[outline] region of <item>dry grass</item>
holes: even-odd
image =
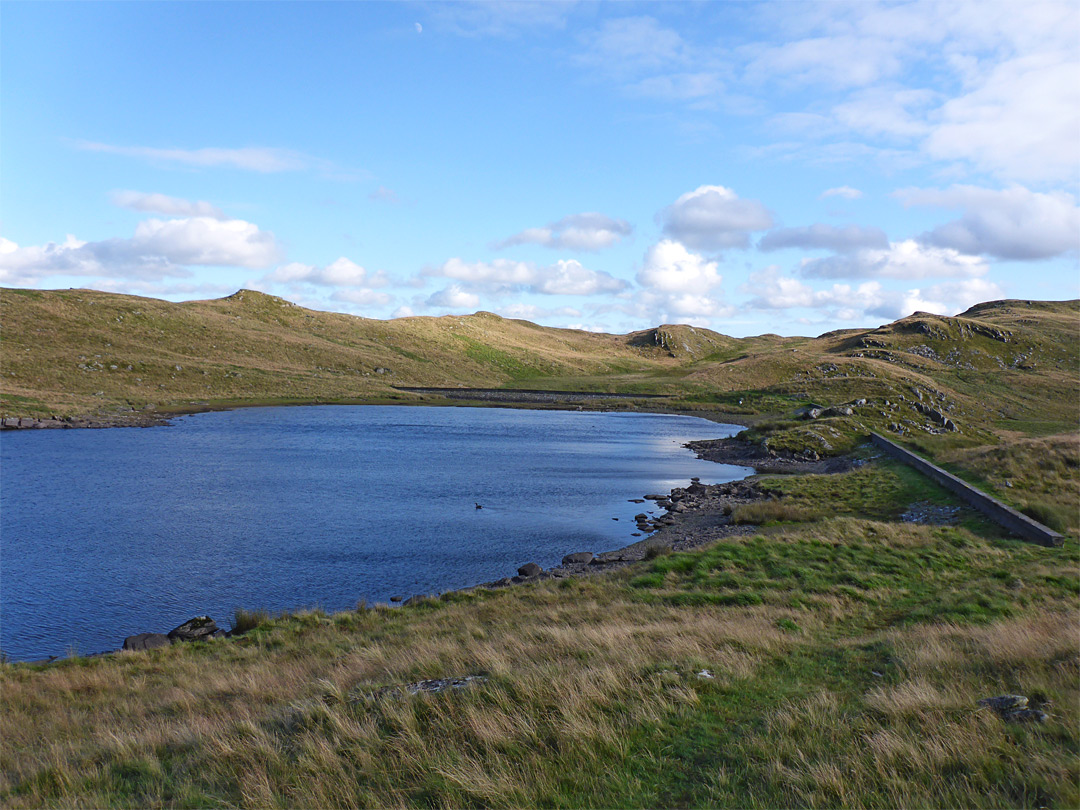
[[[506,806],[543,803],[561,792],[562,768],[595,770],[597,796],[602,795],[604,762],[626,750],[627,733],[698,701],[696,672],[706,668],[727,685],[751,677],[763,659],[795,644],[766,614],[739,615],[614,603],[588,585],[574,585],[569,592],[550,586],[417,610],[305,616],[272,622],[240,639],[105,660],[72,662],[38,671],[10,665],[3,670],[4,713],[0,722],[3,756],[0,792],[5,806],[135,803],[153,805],[200,803],[212,795],[246,806],[393,806],[413,804],[428,791],[452,805],[479,803]],[[375,698],[379,687],[428,678],[481,673],[491,679],[458,694]]]
[[[994,445],[951,451],[941,457],[953,470],[972,477],[999,497],[1049,525],[1062,532],[1080,529],[1080,433],[1072,432],[1037,438],[1013,438]]]
[[[769,715],[765,731],[747,744],[753,751],[769,752],[769,768],[784,788],[785,804],[814,807],[846,807],[1077,806],[1080,773],[1074,749],[1080,667],[1077,660],[1078,616],[1074,613],[1054,613],[977,627],[949,625],[890,632],[883,639],[897,658],[880,683],[858,697],[822,691],[786,705]],[[1041,696],[1052,719],[1038,728],[1004,722],[991,711],[978,709],[977,699],[1007,692]]]
[[[1050,595],[1015,616],[979,622],[890,623],[889,599],[904,601],[903,580],[879,596],[870,614],[866,603],[821,590],[812,605],[698,606],[643,599],[629,574],[462,595],[400,610],[381,608],[328,616],[318,611],[269,621],[233,640],[40,667],[5,665],[0,672],[5,712],[0,717],[0,801],[5,807],[76,806],[412,807],[421,806],[730,806],[734,807],[1075,806],[1079,668],[1077,612]],[[771,550],[832,549],[839,553],[858,538],[895,550],[879,563],[895,571],[906,556],[957,550],[958,531],[840,519],[773,534]],[[1052,719],[1039,728],[1009,724],[976,706],[980,697],[1016,691],[1045,702]],[[1032,584],[1044,552],[1075,570],[1075,552],[1004,545],[999,549]],[[459,691],[404,696],[383,687],[470,673],[488,678]],[[979,581],[972,559],[999,566],[994,544],[969,541],[958,575]],[[659,557],[650,564],[684,571],[693,554]],[[743,560],[752,564],[766,548],[746,538]],[[719,546],[696,554],[702,561],[715,559]]]
[[[795,504],[781,499],[740,504],[735,507],[731,516],[732,522],[736,524],[764,524],[784,522],[805,522],[820,519],[821,512],[802,505]]]

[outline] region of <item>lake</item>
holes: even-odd
[[[445,591],[513,575],[527,561],[551,568],[569,552],[613,550],[636,541],[633,514],[655,507],[627,500],[685,485],[696,475],[706,484],[741,479],[753,470],[701,461],[682,446],[685,441],[733,435],[740,427],[676,415],[398,406],[315,406],[246,409],[181,417],[170,426],[139,429],[7,431],[0,440],[0,649],[15,661],[117,649],[128,634],[167,631],[194,615],[209,614],[227,630],[235,607],[278,611],[316,606],[331,612],[401,596]]]

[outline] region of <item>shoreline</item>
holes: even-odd
[[[659,401],[671,399],[665,395],[594,392],[541,391],[512,389],[461,389],[461,396],[427,393],[438,389],[396,389],[417,395],[409,398],[365,397],[328,400],[320,399],[295,399],[287,400],[257,399],[236,401],[194,402],[182,405],[148,406],[141,410],[129,410],[71,416],[7,416],[0,418],[0,431],[47,429],[94,429],[168,426],[171,419],[191,415],[263,407],[390,405],[430,407],[488,407],[533,410],[567,410],[650,413],[695,416],[711,421],[748,427],[763,416],[730,413],[715,409],[689,409],[665,405]],[[445,389],[451,395],[457,389]]]
[[[418,594],[400,598],[401,606],[427,599],[438,599],[444,594],[505,587],[567,577],[602,575],[646,560],[652,549],[690,550],[727,537],[751,534],[759,528],[753,524],[737,525],[730,520],[732,506],[761,499],[753,480],[763,474],[799,474],[837,471],[850,466],[850,459],[843,457],[814,461],[771,455],[733,437],[691,441],[681,445],[701,459],[717,463],[750,468],[752,472],[740,480],[717,484],[702,484],[694,477],[686,487],[676,487],[665,495],[648,495],[628,500],[644,504],[651,500],[660,510],[646,521],[651,527],[643,538],[616,549],[596,552],[568,551],[561,564],[529,576],[518,575],[434,593]],[[600,412],[628,412],[696,416],[722,424],[739,424],[721,422],[725,415],[711,411],[712,418],[679,409],[658,409],[646,411],[622,408],[562,408],[526,403],[485,403],[481,404],[426,402],[392,403],[383,402],[378,404],[403,404],[433,407],[515,407],[526,410],[586,410]],[[152,421],[142,424],[126,421],[121,424],[63,424],[45,427],[93,428],[166,426],[170,423],[159,414],[141,416]],[[9,662],[38,665],[53,664],[67,659],[62,657]],[[77,656],[84,658],[108,656],[124,652],[120,648]],[[233,409],[227,408],[194,411],[173,416]],[[568,559],[583,554],[590,558],[583,562]],[[259,403],[239,407],[276,407]],[[377,404],[369,403],[302,403],[307,404]],[[644,532],[644,525],[639,522],[638,529]],[[19,429],[35,429],[29,425]]]

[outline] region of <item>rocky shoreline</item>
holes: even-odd
[[[649,533],[648,537],[618,549],[597,553],[585,551],[566,554],[560,565],[546,570],[534,562],[520,566],[517,575],[458,589],[463,592],[485,589],[496,589],[545,580],[601,574],[647,560],[659,550],[683,551],[697,548],[725,537],[750,535],[757,531],[756,525],[734,525],[731,515],[735,506],[765,498],[752,481],[746,480],[709,485],[694,478],[688,487],[672,489],[667,495],[652,494],[630,500],[639,503],[654,502],[657,509],[639,513],[637,529],[643,534]],[[98,653],[89,658],[126,651],[142,651],[165,647],[181,642],[213,640],[233,636],[233,631],[221,631],[211,617],[199,616],[188,621],[166,634],[147,632],[125,638],[121,650]],[[391,602],[400,602],[403,607],[430,599],[438,599],[442,594],[416,594],[407,598],[396,596],[391,598]],[[51,663],[57,659],[27,663]]]
[[[51,416],[47,417],[5,417],[0,420],[0,430],[73,429],[99,429],[119,427],[151,427],[169,424],[169,417],[155,412],[143,412],[134,411],[110,415],[92,415],[76,417]]]

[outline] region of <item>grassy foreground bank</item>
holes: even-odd
[[[894,520],[904,500],[947,504],[950,497],[888,462],[873,462],[844,474],[764,480],[803,512],[791,520],[693,552],[666,555],[613,575],[455,594],[399,609],[380,607],[251,621],[253,630],[228,640],[42,666],[0,666],[0,802],[6,807],[206,807],[709,806],[728,807],[1074,807],[1080,805],[1080,669],[1078,605],[1080,554],[1075,522],[1063,549],[1046,549],[1003,537],[978,519],[964,518],[959,526],[923,526]],[[1021,693],[1050,717],[1043,723],[1006,722],[976,701],[1004,693]],[[482,675],[464,688],[412,695],[398,688],[423,679]],[[830,516],[853,504],[880,519]],[[826,487],[838,509],[808,508]]]

